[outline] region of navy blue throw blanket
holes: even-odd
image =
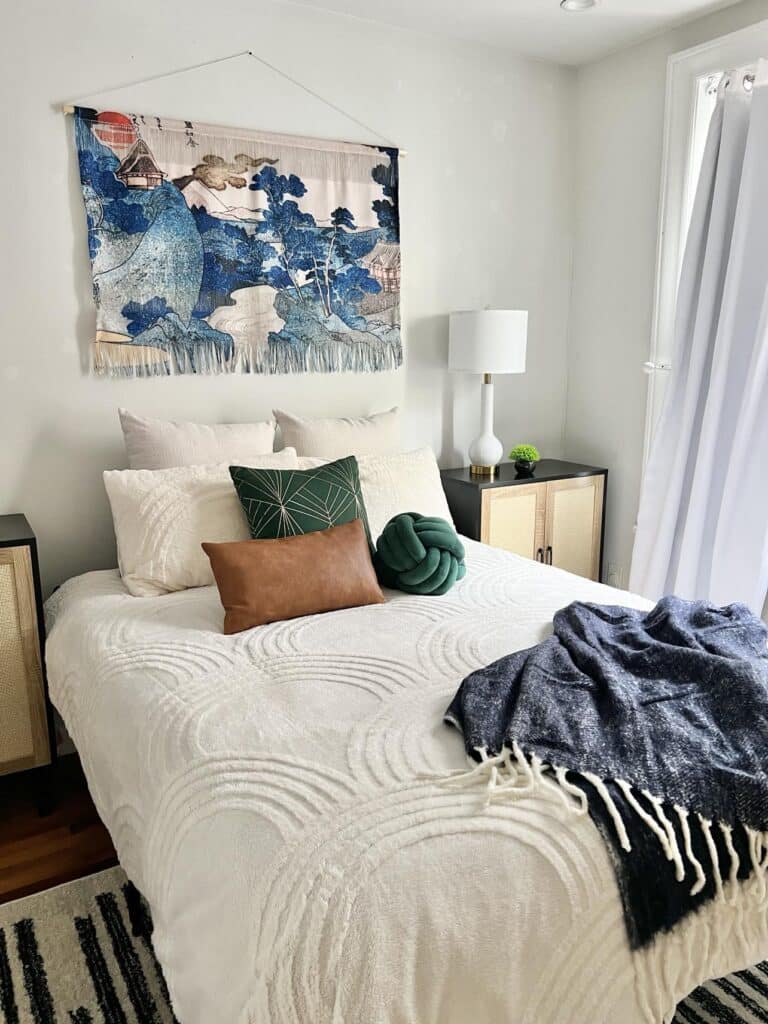
[[[480,776],[487,781],[488,799],[520,798],[553,783],[570,808],[591,815],[612,855],[631,947],[640,948],[709,899],[724,898],[724,886],[768,870],[768,629],[743,604],[722,608],[667,596],[648,612],[576,602],[555,614],[553,635],[534,648],[511,654],[465,678],[446,713],[445,720],[462,731],[467,752],[479,764],[455,783],[470,784]]]

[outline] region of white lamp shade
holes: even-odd
[[[450,313],[449,334],[449,366],[451,370],[479,373],[500,374],[525,372],[528,312],[519,310],[481,310]]]

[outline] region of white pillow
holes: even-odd
[[[441,481],[439,469],[435,455],[431,448],[426,447],[410,452],[387,455],[365,455],[357,457],[362,492],[372,538],[375,543],[387,522],[401,512],[413,512],[442,518],[454,525]],[[298,469],[311,468],[328,460],[299,457]]]
[[[213,425],[171,421],[137,416],[121,408],[119,414],[130,470],[156,470],[174,467],[223,463],[249,465],[255,457],[273,452],[275,427],[274,420],[245,424],[217,424]]]
[[[182,467],[160,470],[125,470],[104,472],[104,480],[112,511],[121,574],[127,590],[136,597],[154,596],[215,583],[209,560],[201,548],[201,543],[250,539],[247,521],[230,476],[228,463],[218,465]],[[251,459],[248,464],[256,468],[295,469],[298,463],[294,449],[285,450]]]
[[[395,408],[388,411],[358,418],[303,419],[279,410],[272,410],[280,428],[284,445],[295,448],[299,456],[309,456],[332,460],[352,455],[363,455],[396,453],[401,451],[399,410]]]

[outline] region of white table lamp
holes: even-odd
[[[493,432],[493,374],[525,373],[528,312],[516,310],[481,310],[456,312],[450,315],[449,338],[449,366],[451,370],[484,374],[481,402],[482,431],[469,447],[471,471],[475,475],[493,476],[504,453],[502,444]]]

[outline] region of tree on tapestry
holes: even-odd
[[[399,155],[396,150],[381,147],[381,151],[388,155],[389,161],[388,165],[380,164],[373,168],[372,175],[375,181],[382,186],[383,195],[387,198],[375,200],[373,204],[373,208],[377,216],[379,225],[386,236],[385,241],[399,243],[399,219],[398,170],[397,163]]]
[[[175,372],[230,372],[375,371],[397,367],[402,361],[399,306],[400,268],[396,151],[220,129],[150,117],[77,109],[75,125],[97,314],[94,364],[98,371],[142,376]]]
[[[325,308],[329,316],[335,307],[341,311],[352,303],[358,307],[367,294],[375,294],[381,291],[381,286],[365,268],[356,264],[354,243],[356,228],[353,216],[346,208],[338,207],[331,214],[332,231],[327,239],[325,257],[319,267],[319,275],[325,290]]]

